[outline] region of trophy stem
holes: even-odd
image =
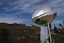
[[[52,39],[51,34],[50,24],[48,22],[48,26],[49,38],[50,39],[49,43],[52,43]]]

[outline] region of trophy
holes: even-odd
[[[33,22],[41,26],[48,26],[49,38],[50,39],[49,43],[53,43],[52,40],[50,29],[50,25],[48,24],[52,24],[51,23],[54,19],[56,17],[56,13],[53,8],[49,7],[43,7],[45,8],[41,8],[37,10],[36,10],[32,17]]]

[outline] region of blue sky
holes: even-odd
[[[52,24],[56,24],[56,25],[60,23],[64,24],[63,23],[64,17],[64,0],[0,0],[0,22],[11,23],[15,23],[28,24],[34,24],[32,21],[32,16],[33,14],[36,10],[37,9],[41,7],[48,6],[52,6],[57,13],[57,15],[55,19],[52,23]]]

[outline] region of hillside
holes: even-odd
[[[36,26],[32,25],[19,24],[10,24],[4,23],[0,23],[0,43],[40,43],[40,28]]]
[[[52,35],[53,38],[55,43],[64,43],[64,27],[63,29],[59,28],[61,29],[54,29]]]
[[[13,24],[1,23],[0,24],[0,43],[40,43],[40,27],[34,26],[35,25],[22,24],[15,24],[17,23]],[[56,28],[50,31],[52,32],[53,43],[64,43],[64,28]]]

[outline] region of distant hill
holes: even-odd
[[[0,43],[40,43],[40,27],[34,26],[35,25],[22,24],[15,24],[17,23],[13,24],[1,23],[0,24]]]

